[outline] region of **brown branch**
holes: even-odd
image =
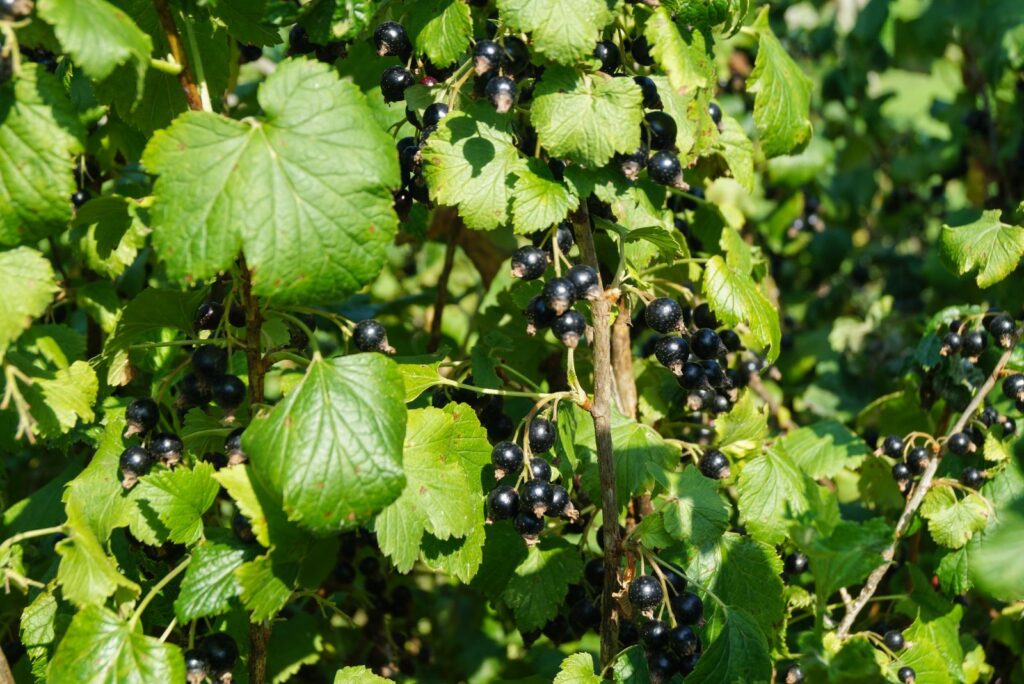
[[[202,100],[192,72],[189,67],[189,60],[176,25],[170,8],[166,0],[154,0],[155,9],[165,33],[172,56],[182,68],[177,76],[185,96],[189,109],[195,111],[203,111]]]
[[[623,414],[635,420],[637,409],[638,395],[633,370],[632,343],[630,332],[630,326],[631,320],[629,307],[623,303],[613,326],[611,336],[611,362],[615,377],[616,394],[619,408]]]
[[[0,647],[0,684],[15,684],[15,680],[6,656]]]
[[[594,425],[600,478],[604,552],[604,582],[602,602],[601,639],[601,666],[607,665],[618,651],[618,619],[615,594],[620,590],[618,574],[621,549],[619,536],[618,507],[610,418],[614,379],[611,358],[610,302],[605,296],[591,303],[594,332],[593,339],[594,401],[590,411]],[[573,223],[584,261],[600,274],[586,203],[581,203],[581,207],[573,216]]]
[[[457,220],[450,223],[449,232],[444,263],[437,284],[436,296],[429,340],[427,346],[427,351],[431,353],[436,352],[440,343],[442,328],[443,314],[447,299],[449,279],[453,268],[458,238],[461,231],[461,221]]]
[[[897,546],[911,523],[929,489],[941,460],[937,457],[931,460],[920,480],[908,500],[895,528],[893,542],[882,552],[883,562],[869,576],[856,600],[850,604],[837,630],[837,636],[842,639],[847,638],[857,616],[870,600],[893,562]],[[1000,373],[1011,358],[1012,348],[1004,353],[987,379],[958,420],[948,432],[946,437],[962,431],[998,381]]]

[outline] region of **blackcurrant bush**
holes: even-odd
[[[978,331],[972,331],[967,333],[963,337],[963,351],[968,357],[973,359],[979,357],[985,350],[987,346],[987,336],[984,332]]]
[[[690,626],[686,624],[681,624],[670,631],[667,640],[667,648],[679,658],[685,658],[697,652],[700,646],[700,642],[698,636]]]
[[[218,679],[222,674],[232,671],[238,656],[238,651],[236,643],[229,635],[222,633],[214,633],[205,638],[202,643],[201,648],[205,653],[212,672]]]
[[[584,335],[586,328],[586,322],[582,314],[574,310],[568,310],[556,319],[552,324],[552,330],[556,337],[570,349],[575,349]]]
[[[719,105],[712,101],[708,106],[708,113],[713,122],[717,126],[721,126],[723,114]]]
[[[202,378],[210,379],[225,374],[228,367],[228,354],[226,348],[214,345],[205,345],[196,348],[192,355],[191,363],[193,371]]]
[[[784,572],[790,576],[795,576],[801,574],[807,570],[809,562],[808,556],[798,551],[787,555],[784,561]]]
[[[542,249],[532,246],[525,246],[520,248],[513,254],[511,262],[511,270],[514,277],[526,280],[533,280],[542,277],[548,266],[548,257]]]
[[[1008,398],[1015,401],[1019,401],[1024,400],[1024,374],[1017,373],[1006,377],[1003,382],[1002,387],[1003,394]]]
[[[652,111],[645,114],[645,123],[644,134],[651,150],[672,150],[676,148],[677,126],[675,119],[667,113],[662,111]]]
[[[395,55],[404,61],[411,55],[412,46],[405,28],[397,22],[390,21],[380,24],[376,29],[373,37],[379,56]]]
[[[553,473],[550,463],[543,458],[533,457],[530,461],[530,478],[537,479],[549,482],[551,481]]]
[[[190,684],[202,684],[210,674],[210,666],[204,653],[197,649],[193,649],[184,652],[184,660],[186,675],[186,681]]]
[[[497,112],[503,114],[509,112],[515,103],[517,92],[516,84],[512,79],[504,76],[497,76],[490,79],[487,84],[485,90],[485,94],[490,102]]]
[[[677,187],[681,189],[685,186],[682,179],[682,168],[678,158],[674,153],[662,150],[651,156],[647,163],[647,170],[651,180],[658,184]]]
[[[494,467],[496,479],[500,479],[509,474],[513,474],[517,473],[523,468],[524,456],[520,447],[511,442],[503,441],[494,446],[491,453],[491,462]]]
[[[544,519],[530,512],[519,512],[514,519],[514,528],[524,539],[533,540],[537,538],[544,529]]]
[[[668,298],[658,298],[647,304],[645,310],[645,321],[649,327],[658,332],[664,334],[681,330],[683,325],[683,309],[675,300]]]
[[[783,684],[803,684],[805,677],[804,673],[801,667],[796,664],[792,664],[783,671],[783,676],[782,680]]]
[[[236,511],[232,518],[232,529],[238,539],[245,543],[252,543],[256,541],[256,537],[251,523],[248,518],[239,511]]]
[[[905,446],[905,442],[900,436],[891,435],[886,437],[883,443],[883,452],[889,457],[897,459],[902,458]]]
[[[539,295],[531,299],[524,311],[524,315],[527,320],[527,333],[534,336],[538,331],[548,327],[553,323],[557,315],[548,305],[546,299]]]
[[[883,641],[888,648],[893,651],[901,651],[905,646],[905,640],[901,632],[894,630],[889,630],[884,634]]]
[[[678,621],[685,625],[698,625],[702,620],[704,608],[701,600],[695,593],[687,592],[671,598],[671,607],[674,615]]]
[[[592,301],[598,299],[602,296],[602,291],[598,274],[596,270],[588,265],[580,264],[572,266],[566,274],[566,278],[573,284],[578,297]]]
[[[650,53],[650,47],[646,38],[641,35],[632,41],[630,45],[630,52],[637,63],[643,66],[651,66],[655,61]]]
[[[552,496],[551,503],[546,512],[549,517],[558,517],[563,516],[569,518],[573,518],[578,516],[569,496],[568,491],[560,485],[554,484],[552,487]]]
[[[670,628],[664,621],[653,619],[644,623],[640,628],[641,638],[645,646],[650,650],[654,650],[662,648],[666,645],[668,638]]]
[[[982,472],[976,468],[972,467],[967,467],[962,470],[960,480],[962,484],[973,489],[979,489],[985,481],[985,478]]]
[[[550,309],[555,312],[556,316],[560,316],[570,309],[577,299],[577,294],[574,285],[566,278],[552,278],[546,282],[542,291],[542,295]]]
[[[659,339],[655,344],[654,351],[656,359],[663,365],[677,374],[681,374],[684,363],[689,355],[689,346],[687,342],[684,338],[676,336],[667,336]]]
[[[487,508],[490,520],[500,520],[513,518],[519,512],[519,496],[515,489],[509,486],[503,485],[499,485],[488,494],[487,501]]]
[[[531,512],[538,517],[543,515],[552,504],[553,490],[551,483],[545,480],[537,479],[532,479],[524,483],[519,490],[519,496],[521,509],[527,512]]]
[[[503,41],[504,47],[505,69],[514,76],[518,75],[527,69],[530,64],[530,54],[527,46],[520,38],[513,36],[506,36]]]
[[[618,48],[612,41],[602,41],[597,43],[593,55],[600,63],[600,71],[610,75],[615,73],[621,62],[621,56]]]
[[[382,74],[380,82],[381,89],[385,102],[398,102],[405,99],[405,90],[415,84],[415,80],[412,74],[402,66],[393,66],[386,69]]]
[[[919,475],[923,474],[930,462],[930,451],[922,447],[915,447],[908,452],[906,458],[907,465],[914,474]]]
[[[242,448],[242,435],[245,429],[240,427],[232,431],[225,440],[225,451],[228,457],[228,465],[236,465],[247,461],[247,456]]]
[[[474,69],[477,76],[481,76],[497,69],[500,67],[505,58],[505,51],[497,42],[489,40],[484,40],[477,43],[474,50]]]
[[[667,653],[661,650],[657,650],[648,654],[647,658],[648,662],[648,672],[654,681],[668,681],[679,672],[679,666],[676,660]]]
[[[958,455],[965,455],[974,450],[974,446],[969,435],[963,432],[957,432],[949,437],[946,444],[951,452]]]
[[[914,684],[916,680],[916,673],[914,669],[908,666],[904,666],[898,670],[897,677],[902,684]]]
[[[637,611],[642,611],[650,609],[661,603],[664,597],[663,589],[658,579],[652,575],[641,575],[634,578],[630,584],[628,590],[628,597],[631,604]]]
[[[719,336],[714,330],[707,328],[700,328],[691,338],[690,344],[692,352],[698,357],[702,359],[714,359],[723,354],[726,350]]]
[[[132,446],[125,449],[121,455],[119,461],[120,468],[123,476],[122,483],[123,487],[127,489],[132,487],[137,481],[139,477],[143,476],[149,472],[153,465],[154,459],[151,453],[146,449],[140,446]]]
[[[693,312],[693,320],[696,325],[701,328],[705,328],[716,329],[720,327],[720,323],[715,315],[711,311],[709,306],[706,302],[697,306]]]
[[[654,81],[650,78],[646,76],[635,76],[633,80],[641,89],[643,96],[643,101],[642,105],[644,109],[661,109],[663,104]]]
[[[210,383],[210,390],[214,401],[224,409],[234,409],[241,405],[245,398],[246,392],[246,387],[242,380],[236,376],[232,375],[223,375],[213,379]]]
[[[683,364],[681,373],[678,378],[678,382],[684,389],[695,390],[706,389],[709,385],[703,366],[697,363],[690,362]]]
[[[381,352],[391,354],[395,352],[394,348],[389,345],[386,328],[373,318],[359,322],[356,326],[352,338],[355,345],[361,352]]]
[[[134,399],[125,410],[125,418],[129,427],[126,431],[126,437],[135,434],[144,434],[155,427],[159,419],[159,409],[155,401],[148,397]]]
[[[898,482],[908,482],[912,477],[912,473],[908,465],[901,461],[893,465],[892,470],[892,477]]]
[[[584,568],[584,577],[587,583],[595,593],[603,590],[604,567],[602,558],[594,558],[587,562]]]
[[[728,478],[730,474],[729,462],[726,456],[720,451],[712,449],[704,452],[699,461],[698,467],[703,475],[709,478],[718,480]]]
[[[963,347],[963,338],[958,334],[953,332],[949,332],[942,338],[942,345],[940,349],[940,355],[945,356],[951,356],[959,354]]]
[[[449,108],[447,104],[435,102],[427,106],[424,111],[422,119],[424,128],[436,128],[441,120],[447,116],[449,112]]]
[[[178,435],[171,433],[155,433],[152,437],[149,444],[149,450],[154,458],[158,459],[168,466],[172,466],[180,462],[184,446],[182,441]]]
[[[986,327],[988,331],[996,341],[999,346],[1005,349],[1009,349],[1013,347],[1015,340],[1016,327],[1012,318],[1006,315],[998,315],[992,319]]]

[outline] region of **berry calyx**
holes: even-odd
[[[600,71],[610,75],[615,73],[621,62],[621,55],[617,46],[610,41],[602,41],[597,43],[593,55],[600,63]]]
[[[552,478],[553,472],[550,463],[543,458],[535,457],[530,459],[530,477],[533,479],[538,479],[550,482]]]
[[[149,450],[154,457],[160,460],[166,467],[172,467],[180,462],[184,446],[182,440],[176,435],[172,433],[157,433],[152,436],[149,445]]]
[[[783,565],[785,574],[792,576],[801,574],[807,570],[809,562],[808,556],[800,552],[794,552],[787,555]]]
[[[635,76],[633,80],[641,89],[643,97],[643,101],[642,105],[644,109],[661,109],[663,104],[654,81],[650,78],[646,76]]]
[[[531,299],[524,311],[524,315],[527,320],[527,334],[533,336],[540,330],[547,328],[551,325],[557,316],[553,309],[552,310],[543,296],[539,295]]]
[[[645,321],[649,327],[658,332],[664,334],[680,330],[683,326],[683,309],[674,299],[666,298],[658,298],[647,304],[645,310]]]
[[[213,345],[206,345],[198,347],[193,353],[191,361],[193,370],[199,376],[205,378],[213,378],[225,374],[228,366],[228,354],[225,348]]]
[[[889,630],[884,634],[883,641],[888,648],[893,651],[901,651],[905,646],[905,640],[901,632],[894,630]]]
[[[708,113],[713,122],[717,127],[721,126],[723,115],[721,108],[717,103],[713,102],[708,104]]]
[[[133,487],[140,477],[148,473],[152,467],[154,459],[148,450],[140,446],[132,446],[125,449],[120,457],[119,464],[122,474],[122,485],[126,489]]]
[[[382,324],[374,319],[368,319],[357,324],[352,336],[353,342],[361,352],[380,352],[390,354],[395,353],[395,349],[389,344],[386,329]]]
[[[682,373],[683,364],[689,355],[689,346],[687,342],[684,338],[676,336],[667,336],[659,339],[655,344],[654,351],[656,359],[664,366],[677,375]]]
[[[1014,401],[1020,401],[1024,400],[1024,374],[1017,373],[1006,377],[1003,382],[1002,389],[1004,396]]]
[[[678,158],[674,153],[664,150],[658,152],[651,156],[647,163],[647,170],[651,180],[658,184],[675,187],[684,191],[688,186],[683,182],[682,173],[682,168]]]
[[[783,680],[784,684],[803,684],[805,677],[804,673],[801,667],[796,664],[792,664],[783,671]]]
[[[530,512],[521,512],[516,515],[513,523],[515,530],[529,543],[535,541],[544,528],[544,523],[543,518]]]
[[[698,464],[701,473],[706,477],[717,480],[728,478],[730,474],[729,462],[727,458],[721,451],[715,450],[707,450],[701,457]]]
[[[628,154],[622,154],[616,155],[615,160],[619,164],[624,176],[633,181],[638,180],[640,174],[646,166],[647,161],[649,154],[649,149],[646,144],[642,143],[640,147],[633,152]]]
[[[890,435],[885,438],[882,449],[887,456],[898,459],[902,457],[905,446],[905,443],[903,439],[894,435]]]
[[[221,678],[232,670],[238,657],[238,651],[236,643],[229,635],[222,633],[214,633],[203,640],[201,647],[205,654],[211,670],[215,678]]]
[[[555,443],[556,435],[556,431],[554,423],[544,418],[534,417],[530,423],[528,435],[529,440],[530,450],[535,453],[541,453],[550,450]]]
[[[379,56],[395,55],[404,61],[411,55],[412,47],[407,32],[401,24],[391,21],[380,24],[376,29],[373,38]]]
[[[399,66],[393,66],[386,69],[382,74],[380,84],[382,94],[386,103],[397,102],[401,101],[405,99],[405,90],[415,84],[415,80],[412,74],[406,68]]]
[[[584,335],[586,328],[586,322],[582,314],[574,310],[569,310],[557,318],[552,324],[552,330],[556,337],[570,349],[575,349]]]
[[[976,468],[972,467],[965,467],[961,473],[960,482],[965,486],[974,489],[978,489],[983,485],[985,478],[982,472]]]
[[[599,276],[596,270],[590,266],[582,264],[572,266],[566,274],[566,278],[573,284],[578,297],[592,301],[599,299],[603,293],[601,288]]]
[[[517,89],[514,81],[510,78],[503,76],[497,76],[492,78],[487,84],[485,90],[485,94],[492,105],[499,114],[503,114],[509,112],[515,103],[517,93]]]
[[[908,452],[906,459],[907,464],[913,473],[919,475],[923,474],[930,462],[930,453],[928,449],[921,447],[915,447]]]
[[[637,611],[643,611],[651,609],[661,603],[664,597],[663,591],[660,583],[658,579],[652,575],[641,575],[634,578],[630,584],[628,590],[628,597],[631,604]]]
[[[474,69],[477,76],[481,76],[500,67],[505,57],[505,52],[497,42],[489,40],[484,40],[477,43],[474,50]]]
[[[571,281],[566,278],[553,278],[546,282],[542,291],[542,295],[545,299],[548,306],[558,316],[560,316],[570,309],[577,299],[577,294],[574,286]]]
[[[702,621],[704,609],[703,603],[697,595],[691,592],[687,592],[671,598],[671,607],[674,615],[678,621],[685,625],[699,625]]]
[[[184,661],[186,673],[186,679],[189,684],[201,684],[206,680],[210,673],[210,667],[205,655],[203,652],[197,649],[194,649],[184,652]]]
[[[488,494],[487,501],[487,508],[490,520],[501,520],[514,518],[519,510],[519,495],[514,488],[506,485],[499,485]]]
[[[520,248],[513,254],[511,262],[511,270],[513,277],[525,280],[534,280],[541,277],[547,269],[548,263],[548,256],[543,250],[533,246],[525,246]]]
[[[965,455],[975,450],[976,448],[969,435],[964,432],[957,432],[949,437],[946,444],[950,452],[959,455]]]
[[[651,150],[672,150],[676,148],[677,126],[674,118],[666,112],[660,111],[653,111],[645,114],[645,126],[642,137],[647,140]]]
[[[914,684],[916,680],[916,673],[914,669],[908,666],[898,669],[897,677],[902,684]]]
[[[693,335],[690,343],[692,352],[699,358],[707,360],[710,359],[715,359],[724,353],[726,350],[719,336],[716,331],[708,328],[702,328]]]
[[[517,473],[523,468],[524,455],[520,447],[511,442],[503,441],[494,446],[491,453],[491,462],[494,467],[495,477],[500,480],[509,474]]]
[[[215,402],[223,408],[228,410],[236,408],[244,401],[246,393],[246,386],[237,376],[231,375],[222,375],[210,382],[210,391]]]

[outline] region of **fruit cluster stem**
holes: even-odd
[[[870,601],[893,561],[898,544],[909,527],[931,485],[941,460],[935,457],[929,463],[908,500],[895,528],[892,542],[882,553],[883,562],[869,576],[859,595],[849,606],[836,632],[839,638],[846,639],[858,615]],[[988,377],[971,402],[947,434],[947,438],[952,435],[962,431],[996,384],[1003,369],[1011,358],[1013,348],[1005,351]]]
[[[610,418],[614,378],[611,356],[611,302],[602,296],[591,304],[594,332],[593,339],[594,401],[590,411],[594,425],[599,468],[604,549],[604,583],[602,599],[601,640],[601,661],[603,667],[612,661],[618,650],[618,619],[615,594],[619,591],[618,573],[621,553],[619,534],[618,507]],[[596,271],[600,281],[600,272],[586,204],[582,203],[580,209],[573,214],[573,224],[584,262]]]

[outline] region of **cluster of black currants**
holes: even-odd
[[[180,463],[184,448],[184,444],[178,435],[166,432],[154,432],[160,418],[159,407],[151,397],[135,398],[126,408],[125,417],[127,425],[124,436],[130,438],[138,435],[143,443],[129,446],[122,452],[119,462],[122,475],[122,486],[127,489],[134,486],[139,478],[147,474],[158,461],[170,469]]]
[[[582,299],[595,301],[604,295],[597,270],[587,265],[577,264],[571,266],[564,276],[557,276],[546,281],[541,293],[529,301],[524,314],[527,320],[527,332],[531,335],[550,327],[555,335],[569,348],[576,348],[586,332],[587,325],[584,316],[574,309],[575,302]],[[548,267],[561,257],[554,252],[556,245],[560,255],[566,255],[575,242],[571,223],[563,222],[554,228],[554,240],[548,231],[534,235],[534,245],[521,247],[513,254],[511,265],[513,276],[527,281],[542,278]]]
[[[970,330],[970,321],[955,320],[950,323],[947,332],[943,338],[940,354],[944,356],[964,355],[972,363],[976,362],[988,347],[988,335],[992,336],[998,346],[1004,349],[1012,349],[1018,338],[1017,326],[1012,317],[1002,312],[990,309],[982,319],[982,330]]]
[[[654,617],[654,609],[666,601],[665,591],[660,580],[653,575],[639,575],[630,582],[627,595],[636,616],[643,615],[647,620],[640,625],[640,634],[647,656],[649,670],[654,681],[665,681],[677,674],[685,676],[693,671],[703,651],[703,643],[694,628],[704,626],[704,607],[699,595],[686,591],[687,583],[686,578],[670,571],[664,578],[666,587],[671,595],[668,599],[668,607],[674,619],[674,626]]]
[[[289,39],[288,52],[289,56],[308,55],[313,54],[318,61],[328,64],[333,64],[347,55],[347,44],[342,41],[332,41],[322,44],[313,41],[309,36],[305,27],[296,23],[289,32]],[[262,55],[262,50],[256,46],[245,45],[240,47],[240,58],[243,63],[259,59]]]
[[[236,643],[229,635],[222,633],[214,633],[204,638],[197,647],[184,652],[184,659],[187,683],[192,684],[201,684],[207,681],[218,682],[222,684],[227,684],[232,681],[232,672],[238,658],[238,649]]]
[[[182,413],[192,408],[203,408],[212,400],[225,410],[226,415],[231,416],[244,400],[246,395],[246,386],[238,376],[228,373],[229,357],[226,347],[211,343],[196,347],[192,354],[192,371],[184,376],[176,386],[176,406]],[[231,305],[225,317],[225,308],[220,302],[208,301],[200,305],[196,313],[195,326],[198,330],[216,333],[221,330],[225,319],[232,327],[245,327],[245,311],[239,305]]]
[[[528,544],[536,543],[545,526],[544,518],[565,518],[574,522],[578,517],[578,513],[570,498],[568,491],[562,485],[552,483],[553,472],[550,462],[536,455],[530,459],[529,467],[524,470],[524,453],[522,448],[510,441],[501,441],[492,448],[491,459],[495,476],[499,484],[489,492],[486,503],[489,522],[511,519],[516,530]],[[535,417],[529,421],[526,440],[532,453],[537,454],[549,451],[554,445],[556,438],[556,425],[545,418]],[[499,483],[510,477],[521,480],[518,489],[512,485]]]

